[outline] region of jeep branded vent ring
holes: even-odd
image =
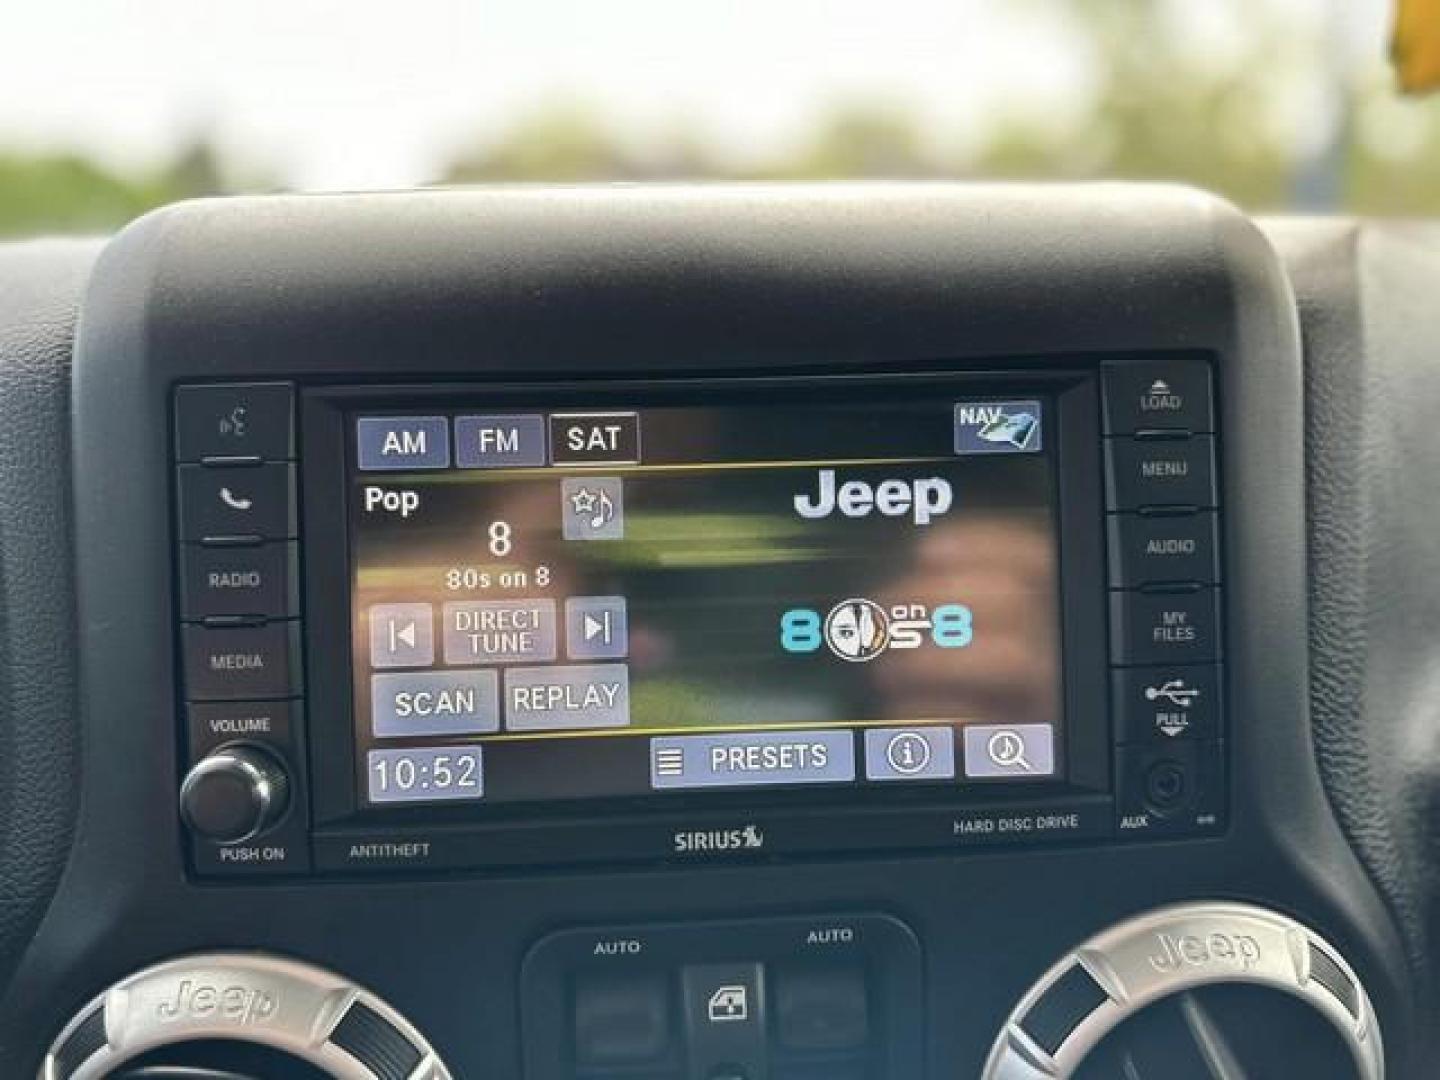
[[[1100,1043],[1126,1020],[1165,997],[1208,986],[1230,983],[1258,985],[1294,995],[1323,1015],[1342,1036],[1362,1080],[1384,1080],[1384,1053],[1378,1022],[1364,986],[1335,948],[1311,930],[1285,915],[1250,905],[1226,903],[1190,903],[1163,908],[1128,920],[1088,940],[1047,971],[1010,1014],[989,1055],[981,1080],[1060,1080],[1071,1077]]]
[[[237,953],[186,956],[147,968],[114,985],[83,1008],[56,1039],[41,1068],[38,1080],[100,1080],[136,1057],[156,1049],[204,1040],[225,1040],[263,1045],[309,1063],[340,1080],[450,1080],[451,1073],[418,1031],[388,1004],[344,977],[307,964],[283,958]]]

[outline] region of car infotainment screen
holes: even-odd
[[[454,801],[478,805],[606,797],[663,799],[694,791],[927,785],[960,786],[1051,780],[1063,774],[1060,587],[1052,403],[1047,397],[966,395],[927,384],[922,391],[887,387],[862,396],[758,395],[700,404],[515,407],[511,400],[401,412],[370,409],[347,419],[356,774],[362,799],[373,806]]]

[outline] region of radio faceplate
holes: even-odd
[[[198,873],[421,871],[580,863],[759,857],[1213,833],[1224,827],[1219,518],[1212,372],[1204,356],[1178,354],[866,376],[345,387],[280,383],[182,386],[175,395],[180,591],[190,767],[209,782],[187,784],[185,809]],[[258,773],[213,768],[209,757],[236,749],[260,753]]]

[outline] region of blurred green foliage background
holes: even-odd
[[[1323,26],[1300,24],[1257,6],[1239,47],[1217,55],[1175,35],[1156,6],[1131,0],[1056,0],[1077,47],[1092,55],[1099,82],[1078,117],[1070,110],[1064,119],[1024,112],[988,117],[983,129],[936,140],[905,107],[884,101],[837,100],[806,135],[769,160],[738,162],[681,122],[640,145],[579,100],[551,101],[517,117],[507,131],[457,154],[435,183],[713,179],[975,178],[1183,180],[1216,191],[1249,208],[1343,209],[1370,214],[1433,215],[1440,211],[1440,102],[1401,99],[1379,56],[1367,67],[1343,62]],[[192,196],[279,189],[274,177],[241,173],[202,135],[172,161],[146,171],[119,171],[75,154],[25,154],[0,150],[0,235],[108,231],[155,205]]]

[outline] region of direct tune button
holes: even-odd
[[[1113,514],[1109,516],[1110,566],[1110,587],[1115,588],[1132,588],[1163,582],[1188,582],[1214,584],[1220,581],[1216,512],[1204,511],[1199,513],[1175,515]]]
[[[250,616],[281,618],[299,615],[296,543],[292,542],[275,542],[255,545],[223,547],[186,546],[182,551],[182,607],[185,620],[196,620],[219,616]]]
[[[297,513],[294,466],[280,462],[256,466],[211,467],[185,464],[178,469],[179,483],[181,539],[189,544],[221,538],[288,539],[296,537]]]
[[[273,827],[283,816],[289,801],[289,782],[283,766],[270,754],[257,748],[236,745],[220,748],[198,762],[187,775],[180,791],[180,810],[186,824],[195,832],[218,843],[227,844],[241,843]]]
[[[1106,440],[1108,508],[1115,512],[1167,506],[1206,508],[1214,507],[1217,501],[1214,470],[1214,442],[1212,436],[1202,435],[1189,438],[1115,438]]]

